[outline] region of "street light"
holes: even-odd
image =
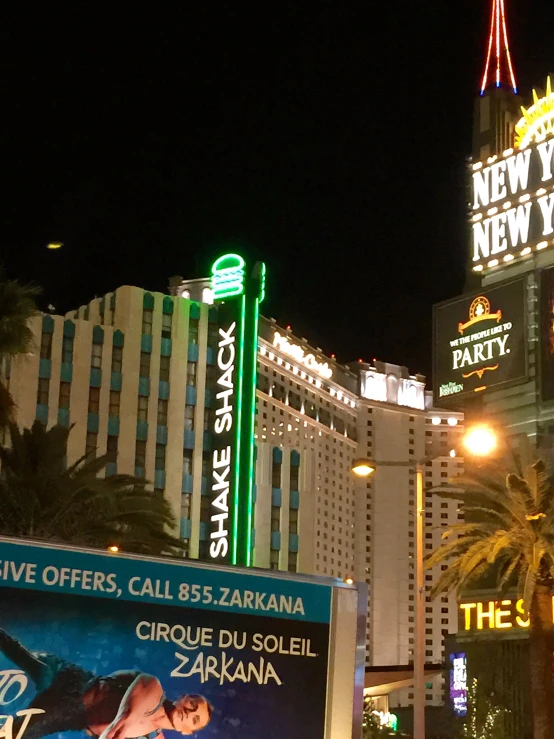
[[[479,425],[469,429],[463,438],[462,442],[465,449],[472,455],[482,457],[490,456],[496,449],[498,445],[498,438],[493,429],[485,425]]]
[[[351,471],[359,477],[367,477],[379,467],[411,467],[416,469],[416,491],[414,517],[416,524],[416,592],[415,619],[414,672],[414,702],[413,706],[414,718],[414,739],[425,739],[425,605],[423,532],[424,512],[423,483],[423,465],[431,458],[425,458],[419,461],[413,460],[401,461],[381,460],[377,462],[367,459],[356,459],[351,466]]]
[[[370,460],[364,459],[357,459],[352,463],[351,470],[354,474],[360,477],[367,477],[375,471],[375,467]]]

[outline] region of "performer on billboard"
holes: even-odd
[[[211,717],[212,707],[204,697],[196,694],[184,695],[172,702],[167,699],[160,682],[156,677],[139,671],[119,671],[106,676],[98,676],[53,654],[30,652],[0,628],[0,652],[26,673],[35,684],[37,692],[29,707],[43,709],[45,713],[35,715],[26,730],[24,739],[39,739],[54,733],[69,731],[83,731],[95,739],[152,739],[162,734],[162,729],[173,730],[189,736],[206,727]],[[23,719],[15,719],[15,736]]]

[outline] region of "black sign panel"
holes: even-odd
[[[540,314],[541,336],[540,348],[541,358],[541,397],[543,402],[554,401],[554,267],[545,270],[541,273],[540,288]]]
[[[527,362],[525,316],[525,286],[522,278],[436,305],[434,311],[434,398],[437,405],[452,397],[457,397],[525,380],[527,376]]]

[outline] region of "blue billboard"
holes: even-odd
[[[156,560],[0,540],[0,735],[6,739],[40,739],[49,735],[61,739],[151,739],[200,733],[201,737],[291,739],[319,738],[325,735],[326,697],[332,589],[330,585],[192,565],[174,560]]]

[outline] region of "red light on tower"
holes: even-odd
[[[482,96],[493,81],[488,79],[491,75],[492,66],[491,61],[494,46],[495,62],[494,83],[495,87],[500,88],[503,82],[510,85],[515,95],[518,91],[511,56],[508,39],[505,7],[504,0],[492,0],[491,22],[485,67],[480,90]]]

